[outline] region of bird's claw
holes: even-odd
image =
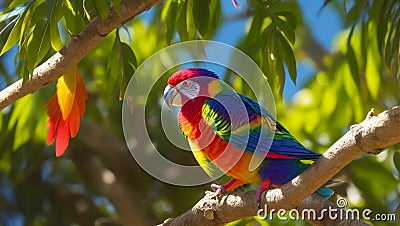
[[[211,184],[211,187],[214,192],[217,192],[215,193],[219,196],[223,194],[226,190],[224,186],[222,185],[215,184]]]
[[[261,197],[256,197],[256,200],[257,206],[259,210],[262,209],[261,204]]]
[[[217,199],[218,200],[226,190],[226,188],[222,185],[215,184],[211,184],[211,189],[215,192],[215,196]]]
[[[262,209],[261,205],[261,201],[263,192],[267,190],[267,189],[264,188],[266,187],[260,186],[261,187],[257,190],[256,195],[256,201],[258,209]]]

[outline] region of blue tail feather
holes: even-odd
[[[324,187],[321,187],[315,192],[327,199],[331,197],[334,193],[335,192],[331,189],[327,187],[323,186]]]

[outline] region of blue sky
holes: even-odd
[[[308,24],[315,37],[328,51],[332,50],[332,44],[336,36],[343,28],[341,20],[339,16],[330,5],[326,7],[319,13],[318,13],[324,1],[306,0],[301,0],[299,3],[304,16],[304,22]],[[246,18],[241,20],[236,20],[228,22],[222,24],[215,37],[214,40],[226,43],[232,45],[236,45],[245,31],[245,27],[248,22]],[[302,85],[316,72],[310,63],[298,61],[297,66],[298,75],[297,80],[297,87],[290,79],[287,75],[283,96],[287,99],[291,99],[295,93],[301,89]],[[230,1],[224,0],[226,1],[221,1],[223,13],[225,15],[233,15],[242,13],[247,10],[247,0],[237,0],[241,7],[240,9],[236,9]]]

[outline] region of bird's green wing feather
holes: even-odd
[[[223,93],[211,98],[204,103],[202,110],[202,116],[207,125],[211,127],[214,133],[232,145],[240,149],[254,154],[254,153],[266,156],[273,140],[275,129],[275,122],[273,118],[266,114],[262,114],[261,109],[258,113],[250,104],[243,100],[240,94],[228,92],[230,93]]]

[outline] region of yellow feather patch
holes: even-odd
[[[66,120],[71,111],[74,101],[76,90],[76,79],[77,67],[75,66],[69,71],[58,79],[57,86],[57,97],[60,108],[62,114],[63,120]]]
[[[305,164],[313,164],[314,161],[312,160],[301,160],[299,161]]]
[[[198,149],[196,144],[195,144],[189,140],[189,144],[191,148],[193,154],[196,160],[205,172],[211,177],[213,177],[214,171],[211,164],[210,165],[211,161],[203,154],[201,150]]]

